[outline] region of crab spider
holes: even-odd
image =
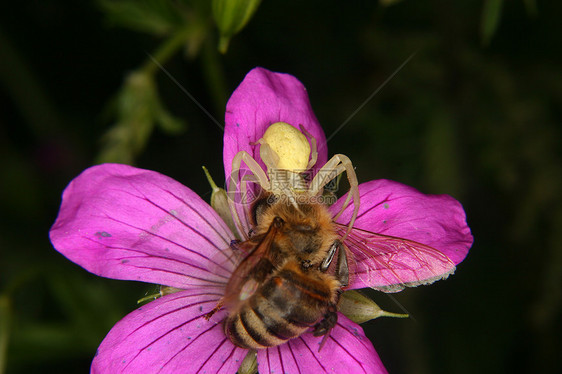
[[[350,190],[340,211],[334,216],[334,220],[338,218],[353,199],[354,209],[344,240],[352,228],[358,213],[360,200],[357,178],[352,163],[348,157],[342,154],[336,154],[318,171],[310,183],[305,180],[302,173],[309,170],[316,164],[318,155],[316,141],[301,125],[299,130],[285,122],[278,122],[269,126],[262,138],[255,143],[260,145],[260,157],[266,166],[267,173],[247,151],[239,151],[232,160],[232,171],[228,188],[230,209],[237,229],[241,238],[247,239],[248,235],[242,227],[249,227],[249,221],[243,226],[234,199],[236,188],[239,183],[242,196],[248,196],[248,183],[257,183],[263,190],[281,198],[285,198],[298,209],[297,200],[299,201],[321,195],[326,185],[345,171],[350,185]],[[251,173],[240,178],[240,171],[243,162]]]

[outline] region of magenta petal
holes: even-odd
[[[378,279],[363,284],[359,278],[350,288],[373,287],[377,288],[398,283],[413,285],[428,283],[438,279],[454,270],[454,266],[465,258],[473,242],[473,238],[467,225],[464,210],[459,202],[447,195],[426,195],[408,186],[388,180],[376,180],[359,185],[361,199],[360,209],[354,227],[375,233],[405,239],[422,244],[433,248],[418,248],[408,245],[400,246],[394,245],[394,249],[403,250],[385,261],[393,261],[386,274],[382,274]],[[357,273],[366,273],[373,270],[374,265],[360,259],[357,262]],[[350,204],[337,221],[345,225],[349,222],[354,206]],[[352,252],[359,253],[356,249],[361,246],[360,240],[352,240],[353,234],[345,242]],[[344,197],[331,207],[331,211],[336,215],[344,201]],[[369,243],[369,234],[356,236]],[[371,265],[371,269],[364,268]]]
[[[144,281],[178,287],[225,285],[234,266],[229,260],[229,245],[234,236],[210,206],[189,189],[170,178],[158,173],[118,164],[104,164],[87,169],[70,183],[63,193],[63,199],[58,217],[51,230],[50,237],[55,248],[71,260],[95,274],[109,278]]]
[[[327,342],[322,349],[318,352],[319,345],[323,337],[314,337],[311,333],[307,333],[280,346],[258,351],[258,368],[260,373],[302,373],[306,374],[315,373],[366,373],[370,374],[387,373],[381,361],[372,344],[365,335],[361,327],[348,319],[340,313],[338,317],[338,322],[336,326],[331,332]]]
[[[210,292],[191,290],[167,295],[144,306],[131,313],[115,325],[102,342],[93,361],[91,372],[98,373],[235,373],[248,350],[236,347],[225,336],[221,325],[205,320],[204,315],[213,308],[220,297],[221,290]]]
[[[294,77],[290,75],[272,72],[262,68],[255,68],[249,72],[228,101],[226,109],[223,161],[224,160],[226,180],[229,180],[233,157],[240,151],[245,150],[256,159],[264,167],[259,157],[258,147],[249,144],[260,139],[269,125],[278,121],[286,122],[298,128],[301,124],[317,140],[318,148],[318,158],[317,165],[323,165],[327,160],[327,151],[325,135],[312,110],[305,87]]]

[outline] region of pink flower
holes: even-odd
[[[224,294],[226,284],[236,266],[230,245],[235,236],[214,210],[190,189],[161,174],[124,165],[104,164],[87,169],[65,188],[59,215],[49,234],[54,247],[72,261],[99,276],[160,284],[181,289],[142,306],[116,324],[100,345],[91,367],[92,373],[143,373],[162,372],[235,373],[248,351],[234,345],[225,335],[220,321],[226,316],[227,310],[220,310],[210,322],[204,318]],[[414,189],[392,181],[378,180],[360,184],[360,209],[354,227],[368,232],[348,237],[345,243],[356,257],[356,276],[348,289],[371,287],[387,291],[395,291],[406,285],[424,284],[448,276],[465,257],[473,241],[461,205],[449,196],[424,195]],[[271,123],[282,121],[296,126],[301,125],[318,141],[318,166],[328,161],[325,136],[311,109],[305,89],[295,77],[257,68],[251,71],[233,94],[227,105],[223,156],[226,176],[230,176],[232,158],[243,149],[261,163],[255,144]],[[320,353],[317,346],[323,338],[306,333],[279,346],[257,351],[259,372],[294,373],[382,373],[386,371],[372,345],[359,326],[339,313],[337,323]],[[372,249],[365,243],[373,239],[371,232],[387,235],[395,251],[391,253],[382,252],[376,261],[367,254]],[[349,222],[353,208],[351,204],[337,220],[341,225]],[[398,237],[425,244],[414,248]],[[329,209],[336,215],[342,203],[341,199]]]

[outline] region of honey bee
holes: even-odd
[[[279,345],[310,330],[314,336],[322,336],[321,349],[337,323],[337,307],[340,296],[350,284],[350,277],[363,276],[367,283],[376,285],[376,279],[383,278],[381,289],[393,292],[405,286],[432,282],[454,271],[454,263],[439,251],[420,243],[364,231],[353,227],[359,208],[359,195],[357,179],[350,160],[345,155],[336,155],[318,171],[310,183],[303,179],[300,170],[310,170],[317,158],[314,138],[309,143],[304,134],[289,124],[278,123],[271,126],[260,141],[260,157],[267,167],[269,178],[256,160],[244,151],[237,154],[233,162],[233,176],[229,188],[245,189],[247,183],[256,183],[264,191],[251,207],[240,215],[240,209],[231,202],[231,210],[241,238],[231,244],[233,252],[241,254],[242,258],[228,281],[225,294],[216,307],[206,315],[207,320],[224,305],[229,312],[223,322],[225,335],[237,346],[250,349],[262,349]],[[324,186],[345,171],[348,178],[350,190],[339,213],[334,216],[321,198]],[[352,200],[354,205],[353,213],[346,226],[335,221]],[[240,178],[238,174],[242,161],[250,168],[252,175]],[[392,269],[405,265],[414,276],[403,277]],[[279,184],[280,174],[272,174],[273,169],[291,177],[291,183]],[[242,218],[247,221],[245,227],[252,227],[250,232],[243,232]],[[276,138],[289,139],[280,145],[275,142]],[[288,156],[296,159],[287,163]],[[268,134],[272,127],[274,135]]]
[[[260,349],[275,346],[299,336],[311,327],[315,336],[327,335],[337,322],[337,305],[342,289],[348,285],[349,276],[346,252],[337,236],[332,223],[332,217],[325,206],[318,204],[300,204],[295,207],[281,199],[271,202],[271,195],[261,199],[254,205],[256,234],[249,240],[237,245],[254,249],[236,269],[227,286],[226,295],[237,295],[224,322],[224,332],[235,345],[245,348]],[[327,272],[333,267],[333,275]]]

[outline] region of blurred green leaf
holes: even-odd
[[[499,25],[501,14],[503,0],[485,0],[482,16],[481,23],[481,27],[482,43],[487,46],[490,42],[496,31]]]
[[[261,0],[213,0],[212,7],[213,15],[218,28],[220,30],[219,51],[222,53],[226,53],[231,37],[240,31],[249,21],[261,3]]]
[[[117,114],[117,122],[103,138],[104,145],[97,159],[96,163],[113,162],[132,164],[135,158],[145,147],[156,123],[168,133],[177,133],[185,128],[185,124],[180,120],[172,116],[164,107],[159,98],[154,80],[151,74],[143,72],[134,72],[128,76],[122,89],[117,98],[116,108]]]
[[[113,24],[134,30],[157,35],[164,35],[170,33],[171,30],[181,25],[185,22],[185,18],[183,17],[177,2],[166,0],[122,0],[118,1],[106,0],[100,0],[99,4],[106,13],[109,21]]]
[[[403,0],[379,0],[379,3],[383,6],[389,6],[394,5],[402,1]]]
[[[175,117],[164,108],[162,104],[159,104],[156,109],[155,116],[155,121],[164,132],[170,135],[174,135],[178,134],[182,132],[186,129],[186,122],[176,117]]]
[[[532,16],[536,16],[538,13],[538,9],[536,0],[523,0],[527,13]]]

